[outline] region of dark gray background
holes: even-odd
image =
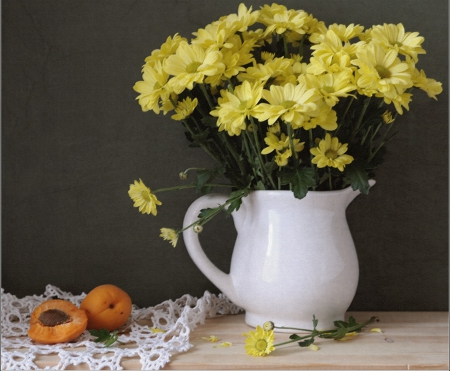
[[[237,12],[239,1],[194,1],[180,0],[146,1],[76,0],[2,1],[2,288],[18,296],[42,293],[47,283],[78,295],[104,283],[116,284],[128,292],[138,306],[148,306],[187,294],[201,296],[205,290],[217,291],[192,263],[181,241],[175,250],[159,237],[159,227],[180,227],[186,208],[199,196],[190,190],[159,195],[163,204],[156,217],[138,214],[127,194],[129,184],[140,177],[153,189],[180,184],[177,173],[189,167],[213,164],[203,152],[187,147],[182,128],[168,116],[142,113],[131,87],[141,78],[140,71],[145,57],[162,44],[168,36],[178,32],[185,37],[223,15]],[[402,22],[407,31],[418,31],[424,37],[427,54],[420,56],[419,68],[443,83],[444,91],[437,102],[416,90],[410,109],[397,123],[400,133],[390,144],[387,160],[376,174],[377,184],[368,196],[359,196],[348,208],[348,219],[354,238],[360,262],[360,282],[351,310],[447,310],[448,299],[448,0],[323,0],[282,2],[290,8],[303,9],[327,23],[354,23],[369,27],[375,24]],[[208,254],[222,269],[228,270],[235,233],[230,219],[221,218],[208,225],[201,239]],[[255,8],[268,2],[246,1]]]

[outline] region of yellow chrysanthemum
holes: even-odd
[[[353,82],[353,75],[350,70],[344,70],[337,73],[328,74],[324,74],[316,76],[311,74],[300,75],[298,80],[303,81],[310,86],[316,88],[322,96],[326,104],[332,107],[336,105],[341,97],[348,97],[350,91],[356,90],[356,86]]]
[[[226,130],[230,136],[240,135],[241,131],[246,129],[246,119],[255,115],[255,111],[262,96],[263,87],[259,84],[251,84],[247,81],[244,81],[243,83],[235,88],[233,94],[227,90],[221,90],[221,98],[218,99],[219,106],[214,110],[210,112],[211,116],[218,117],[217,124],[219,131]]]
[[[163,44],[161,45],[160,49],[156,49],[152,51],[151,55],[145,59],[146,64],[151,65],[149,66],[154,66],[156,62],[162,62],[169,56],[175,53],[177,49],[180,42],[183,41],[187,42],[187,38],[181,37],[177,32],[173,37],[169,36]]]
[[[364,27],[359,25],[349,24],[350,25],[336,24],[336,23],[331,25],[327,28],[323,22],[317,25],[316,32],[312,33],[309,39],[312,43],[317,44],[325,41],[325,36],[328,30],[332,31],[339,37],[341,41],[345,42],[349,42],[352,38],[359,37],[363,33]]]
[[[344,153],[348,151],[348,145],[339,143],[338,137],[332,137],[328,132],[324,139],[319,142],[318,147],[311,148],[310,151],[315,157],[310,161],[314,164],[317,164],[317,168],[322,168],[327,166],[337,168],[341,171],[343,171],[345,166],[349,164],[353,161],[353,157]]]
[[[172,245],[175,248],[179,237],[179,234],[177,230],[170,228],[161,228],[160,231],[161,232],[160,237],[161,237],[165,240],[169,241]]]
[[[174,76],[168,81],[175,93],[180,94],[185,89],[192,90],[194,83],[203,83],[205,76],[210,76],[215,75],[223,71],[225,67],[221,61],[222,55],[219,51],[215,51],[210,49],[206,50],[198,45],[192,45],[182,41],[179,45],[175,54],[168,57],[164,62],[163,69],[170,75]]]
[[[415,66],[414,61],[410,58],[405,61],[409,65],[413,83],[414,87],[416,87],[426,92],[429,97],[437,100],[436,95],[440,94],[443,90],[442,88],[442,84],[434,79],[428,78],[423,70],[418,70]]]
[[[258,107],[257,114],[254,116],[260,121],[268,120],[268,125],[272,125],[280,118],[285,122],[291,124],[294,129],[301,128],[305,120],[309,120],[311,116],[316,116],[320,113],[319,106],[321,97],[317,90],[309,87],[302,83],[295,85],[289,83],[283,86],[270,85],[270,90],[263,90],[263,97],[269,103],[261,103]]]
[[[248,8],[242,2],[238,8],[238,14],[229,14],[231,15],[221,17],[220,20],[224,22],[235,32],[242,32],[247,31],[248,27],[252,25],[257,22],[259,15],[260,11],[252,11],[252,7]]]
[[[311,18],[308,13],[302,10],[287,10],[286,7],[275,4],[262,6],[261,8],[259,22],[267,26],[266,34],[271,34],[274,32],[280,35],[288,31],[288,33],[293,32],[298,35],[302,35],[306,33]],[[301,36],[296,39],[301,39]],[[294,40],[288,40],[291,42]]]
[[[382,95],[383,94],[377,94],[376,96],[384,99],[385,104],[394,104],[395,107],[397,112],[402,115],[403,113],[403,108],[404,108],[409,111],[409,103],[410,103],[412,99],[412,95],[413,94],[404,92],[404,93],[398,95],[393,98],[392,99]]]
[[[416,61],[418,60],[418,54],[426,54],[426,51],[420,46],[424,41],[424,37],[418,36],[419,32],[405,32],[403,24],[386,24],[373,26],[370,35],[372,41],[383,46],[383,47],[395,49],[400,54],[409,56]]]
[[[268,131],[264,140],[267,146],[260,152],[263,154],[268,154],[276,150],[275,161],[279,167],[287,166],[289,158],[292,156],[292,149],[290,148],[290,144],[289,137],[285,133],[281,133],[280,137],[270,131]],[[299,152],[304,149],[304,142],[300,142],[299,139],[293,139],[294,151]]]
[[[281,133],[280,137],[268,131],[264,140],[267,145],[268,146],[261,151],[262,154],[268,154],[274,151],[280,152],[290,147],[289,137],[285,133]],[[304,142],[302,142],[298,139],[293,139],[294,149],[297,153],[304,149]]]
[[[332,109],[329,105],[325,104],[320,105],[320,110],[319,114],[315,117],[311,117],[309,120],[304,122],[303,127],[306,130],[314,129],[318,126],[328,131],[332,131],[336,130],[338,126],[337,121],[337,115],[336,111]]]
[[[402,94],[405,90],[413,85],[408,64],[401,61],[398,57],[398,52],[392,49],[388,50],[377,44],[370,43],[360,48],[356,53],[358,58],[350,62],[359,67],[358,74],[357,85],[361,88],[365,90],[365,94],[369,96],[376,93],[380,93],[384,96],[390,99],[394,99],[397,95]]]
[[[382,119],[385,124],[389,124],[395,121],[395,120],[392,115],[392,113],[388,110],[386,110],[382,115]]]
[[[270,58],[266,60],[264,64],[259,63],[253,66],[247,68],[245,72],[240,74],[237,76],[238,80],[243,81],[259,82],[263,83],[272,78],[272,84],[278,84],[280,77],[283,82],[287,77],[292,75],[293,72],[291,68],[294,63],[293,59],[286,58],[280,57],[282,58]]]
[[[274,335],[273,330],[267,331],[263,329],[258,325],[255,330],[248,333],[242,334],[247,337],[245,341],[245,349],[247,354],[254,356],[264,356],[269,354],[275,350],[274,344]]]
[[[143,214],[147,213],[148,214],[157,215],[157,211],[156,206],[162,204],[145,184],[144,184],[141,179],[138,181],[134,180],[134,184],[131,184],[128,193],[130,197],[134,202],[134,207],[139,207],[139,211]]]
[[[180,121],[191,115],[193,111],[194,111],[198,104],[198,99],[196,98],[195,97],[193,101],[190,97],[187,97],[187,98],[178,103],[176,109],[175,107],[176,114],[171,116],[171,118],[177,121]]]
[[[136,82],[132,89],[141,94],[136,99],[138,100],[141,107],[144,112],[152,110],[158,115],[161,109],[160,104],[160,100],[164,101],[168,99],[170,93],[170,89],[167,89],[166,83],[167,83],[169,76],[162,68],[161,62],[157,61],[153,66],[146,64],[143,68],[143,81]]]

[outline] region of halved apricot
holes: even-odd
[[[132,306],[132,302],[130,297],[125,291],[114,285],[106,284],[97,287],[88,293],[81,303],[80,308],[86,311],[88,322],[87,329],[94,329],[99,330],[103,328],[109,331],[115,330],[125,324],[131,314]]]
[[[40,343],[47,344],[53,344],[71,341],[83,333],[87,326],[88,319],[84,311],[79,309],[73,304],[67,301],[57,299],[55,300],[48,300],[42,303],[33,310],[30,320],[30,327],[28,334],[30,338]]]

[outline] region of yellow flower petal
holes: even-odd
[[[206,341],[213,342],[218,342],[220,339],[217,337],[213,335],[212,335],[208,337],[201,337],[201,339]]]
[[[318,346],[314,344],[310,344],[308,347],[310,350],[317,351],[321,348],[319,347]]]
[[[219,345],[214,346],[214,348],[222,348],[234,346],[233,345],[231,342],[223,342]]]
[[[153,332],[151,333],[164,333],[167,331],[153,327],[152,327],[149,329]]]
[[[382,333],[381,329],[379,328],[373,328],[369,331],[371,332],[375,332]]]

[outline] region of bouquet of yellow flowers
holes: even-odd
[[[435,99],[442,90],[441,83],[427,77],[424,71],[417,69],[418,55],[426,53],[422,46],[424,39],[416,32],[406,32],[402,24],[382,24],[366,29],[359,25],[325,24],[303,10],[293,10],[274,3],[255,11],[241,3],[237,13],[224,16],[193,33],[191,40],[176,34],[168,39],[144,61],[142,80],[134,85],[142,110],[165,114],[172,112],[171,118],[184,126],[191,147],[201,147],[218,163],[215,169],[192,168],[181,173],[180,177],[186,180],[188,171],[196,171],[196,176],[192,184],[151,191],[140,179],[130,186],[129,195],[141,212],[156,215],[156,206],[161,204],[155,194],[162,191],[194,187],[202,195],[221,185],[231,187],[230,200],[214,209],[204,210],[193,227],[200,232],[202,225],[223,210],[229,213],[238,209],[242,198],[253,190],[292,190],[296,198],[303,198],[309,190],[320,191],[341,189],[349,186],[367,195],[370,187],[368,181],[382,162],[386,144],[396,133],[392,129],[397,116],[410,108],[413,88],[419,88]],[[162,228],[161,235],[175,246],[181,229]],[[225,178],[229,181],[224,184],[217,181]]]

